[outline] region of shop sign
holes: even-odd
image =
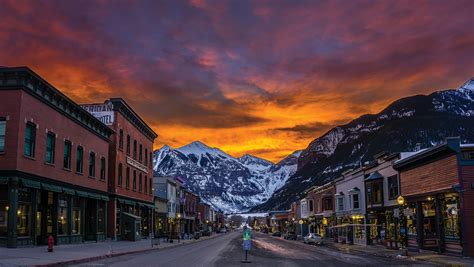
[[[112,104],[108,103],[103,103],[105,104],[95,104],[81,105],[81,107],[98,119],[103,123],[108,126],[113,125],[114,121],[114,113],[113,109]]]
[[[127,156],[126,160],[127,164],[132,166],[141,171],[145,173],[148,173],[148,168],[144,165],[135,160],[128,156]]]

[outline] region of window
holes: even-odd
[[[309,200],[309,211],[312,212],[314,211],[314,205],[313,200]]]
[[[150,168],[154,167],[153,166],[153,162],[152,164],[153,159],[152,152],[150,152],[149,159],[150,162],[149,163]]]
[[[136,159],[137,155],[137,142],[138,141],[134,140],[133,147],[133,159]]]
[[[72,202],[72,218],[73,222],[71,223],[73,224],[72,229],[72,234],[80,234],[81,232],[81,220],[80,203],[80,199],[77,197],[73,197]]]
[[[139,162],[142,162],[142,144],[140,144],[139,147]]]
[[[368,204],[372,205],[375,204],[382,204],[382,195],[383,197],[382,190],[382,186],[383,182],[382,181],[379,181],[375,182],[367,183],[367,198]]]
[[[353,194],[351,195],[352,209],[358,209],[360,208],[359,199],[359,194]]]
[[[119,131],[119,149],[122,150],[123,150],[123,131],[121,128]]]
[[[126,169],[126,189],[129,189],[130,187],[130,169],[128,166]]]
[[[89,156],[89,176],[91,177],[95,177],[95,153],[93,152],[91,152]]]
[[[145,152],[144,156],[145,156],[144,164],[147,165],[148,163],[148,149],[145,148]]]
[[[329,210],[333,210],[333,199],[330,197],[326,197],[324,198],[323,199],[323,211]]]
[[[5,150],[5,145],[6,127],[6,122],[5,118],[1,118],[0,116],[0,152],[4,152]]]
[[[129,157],[130,155],[130,135],[127,135],[127,142],[126,146],[127,145],[126,149],[126,153]]]
[[[26,125],[25,136],[24,151],[24,155],[30,157],[34,157],[35,153],[35,147],[36,129],[36,125],[30,122],[29,121]]]
[[[47,136],[46,145],[46,162],[50,164],[54,164],[55,160],[55,134],[51,132],[48,132]]]
[[[399,196],[399,182],[398,175],[393,175],[395,176],[388,177],[388,187],[389,199],[392,200]]]
[[[17,222],[17,236],[30,236],[31,229],[32,225],[32,220],[31,222],[32,216],[32,198],[30,189],[23,188],[23,189],[18,190],[18,199]]]
[[[76,160],[76,172],[81,173],[83,173],[83,147],[79,146],[77,147]]]
[[[121,187],[122,185],[123,168],[122,163],[119,163],[118,166],[118,186]]]
[[[63,167],[66,169],[71,169],[71,151],[72,143],[68,140],[67,139],[64,143],[64,160]]]
[[[100,180],[105,180],[106,178],[106,161],[104,157],[101,157],[100,166]]]
[[[145,176],[144,181],[144,193],[147,194],[148,192],[148,187],[147,184],[148,186],[148,181],[147,176]]]
[[[64,194],[59,194],[58,197],[58,225],[58,235],[67,235],[68,233],[68,208],[69,204],[68,202],[68,198],[69,197]]]
[[[337,210],[339,211],[343,211],[344,209],[344,197],[342,196],[338,196],[337,199]]]
[[[465,160],[474,160],[474,152],[469,152],[469,151],[467,152],[463,152],[462,155],[462,159]],[[0,147],[1,145],[1,124],[0,125]],[[1,123],[1,120],[0,122]]]
[[[149,178],[149,193],[151,196],[153,189],[153,187],[152,178]]]
[[[136,172],[134,169],[133,174],[133,191],[136,191],[137,187],[136,189],[137,186],[136,179]]]
[[[139,173],[139,192],[142,192],[142,175],[143,174]]]

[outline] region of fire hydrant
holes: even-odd
[[[48,238],[48,252],[53,252],[54,240],[54,238],[50,235]]]

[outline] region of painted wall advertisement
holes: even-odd
[[[82,109],[83,108],[106,125],[111,126],[114,122],[114,112],[112,106],[112,104],[106,103],[102,104],[93,104],[81,105]]]

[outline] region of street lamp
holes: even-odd
[[[407,253],[406,246],[407,241],[406,224],[406,219],[404,207],[406,203],[404,197],[400,195],[397,199],[397,203],[399,206],[399,212],[400,210],[399,217],[399,227],[400,231],[401,247],[401,248],[406,256]]]

